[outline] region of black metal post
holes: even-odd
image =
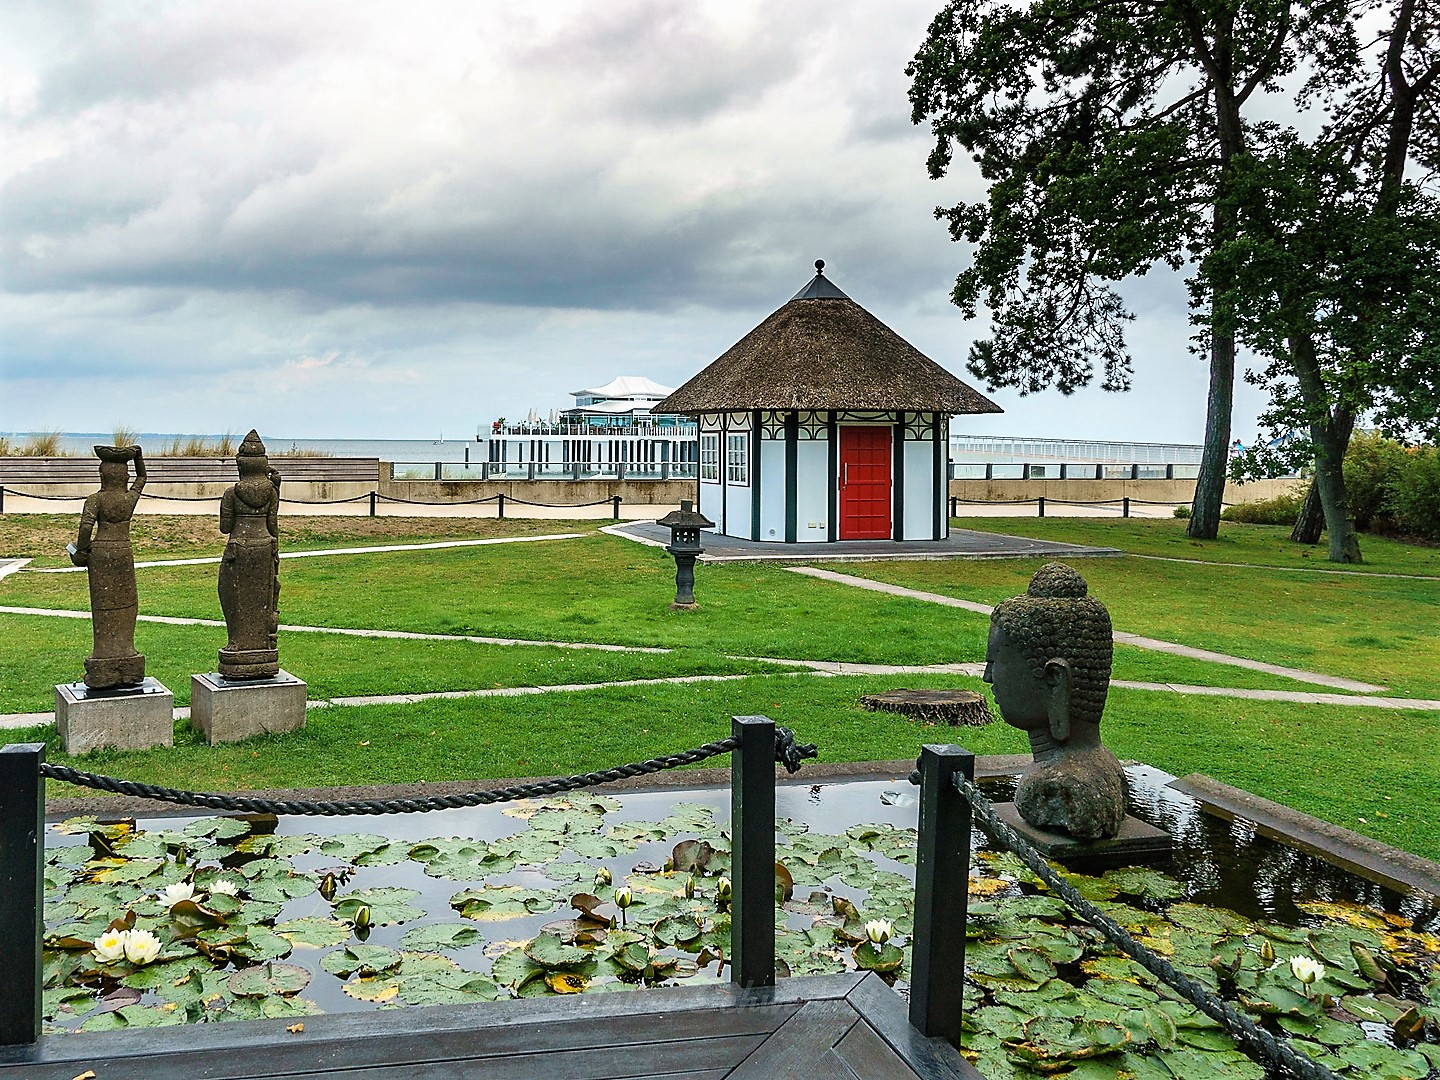
[[[1045,517],[1045,497],[1041,496],[1037,498],[1038,511],[1038,515],[1041,519]]]
[[[736,716],[732,718],[732,733],[741,743],[732,753],[732,873],[731,981],[742,987],[775,985],[775,724],[765,716]]]
[[[927,1037],[941,1037],[958,1047],[961,1034],[971,829],[970,804],[953,784],[956,774],[974,780],[975,755],[955,745],[924,745],[919,761],[921,789],[916,869],[916,894],[910,989],[910,1024]]]
[[[42,1024],[42,980],[44,785],[39,770],[44,758],[45,744],[11,744],[0,748],[0,987],[4,987],[4,1007],[0,1009],[0,1046],[35,1043],[40,1037]]]
[[[442,463],[438,461],[434,463],[434,479],[437,481],[441,481],[443,474],[443,468]]]
[[[505,496],[503,492],[497,495],[498,517],[502,520],[505,516]]]
[[[369,493],[369,516],[373,517],[377,517],[377,493],[373,491]]]
[[[1126,496],[1122,498],[1122,517],[1126,518],[1130,518],[1130,497]]]
[[[5,488],[0,485],[0,514],[3,514],[4,510],[4,502]]]
[[[958,516],[958,497],[952,496],[949,499],[949,516],[953,518]]]
[[[612,497],[612,520],[619,520],[620,514],[621,496],[617,495]]]

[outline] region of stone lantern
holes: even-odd
[[[714,527],[714,523],[693,509],[693,501],[683,500],[678,511],[674,511],[657,521],[658,525],[669,528],[672,533],[672,542],[665,549],[674,556],[676,564],[676,598],[670,606],[672,610],[694,610],[699,607],[694,598],[694,565],[697,557],[704,552],[700,542],[700,529]]]

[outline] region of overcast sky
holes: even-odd
[[[570,405],[568,392],[634,374],[678,386],[805,285],[817,257],[840,288],[961,378],[969,342],[987,332],[947,302],[966,255],[931,210],[983,191],[968,170],[936,183],[925,176],[928,133],[910,125],[904,66],[922,40],[938,0],[773,0],[457,3],[269,2],[97,3],[8,0],[0,14],[0,430],[262,432],[285,437],[424,438],[462,436],[494,418]],[[1157,272],[1125,289],[1139,317],[1130,334],[1138,374],[1131,394],[995,394],[1006,414],[960,421],[957,431],[1196,442],[1203,436],[1206,365],[1188,353],[1184,288],[1177,278]],[[1236,433],[1249,441],[1260,401],[1243,382],[1237,389]]]

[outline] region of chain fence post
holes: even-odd
[[[612,520],[620,520],[620,512],[621,496],[617,495],[612,497]]]
[[[732,734],[741,743],[732,753],[732,841],[731,981],[740,987],[773,986],[775,981],[775,723],[765,716],[736,716],[732,718]]]
[[[4,514],[4,502],[5,488],[0,484],[0,514]]]
[[[377,492],[373,491],[368,493],[369,505],[369,517],[377,517]]]
[[[503,492],[497,495],[498,517],[503,520],[505,516],[505,496]]]
[[[1130,497],[1125,495],[1122,499],[1122,517],[1126,518],[1130,518]]]
[[[1045,517],[1045,496],[1041,496],[1037,498],[1038,513],[1038,517],[1043,518]]]
[[[953,518],[958,516],[958,497],[954,496],[950,496],[949,501],[949,516]]]
[[[915,910],[911,971],[909,1016],[911,1025],[926,1037],[941,1037],[958,1047],[961,1037],[963,984],[971,839],[971,813],[968,801],[955,786],[956,775],[974,779],[975,756],[956,745],[924,745],[918,763],[921,789],[917,848]]]
[[[39,768],[44,759],[45,744],[10,744],[0,748],[0,987],[4,987],[5,1007],[0,1010],[0,1046],[30,1044],[39,1040],[42,1028],[42,968],[44,824],[44,785]]]

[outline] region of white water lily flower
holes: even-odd
[[[732,895],[733,887],[729,878],[721,877],[717,880],[716,891],[717,898],[722,901],[729,900]]]
[[[172,907],[181,902],[194,899],[195,889],[192,883],[181,882],[168,885],[158,893],[158,898],[165,903],[167,907]]]
[[[892,921],[883,919],[869,921],[865,925],[866,936],[874,945],[884,945],[893,935],[894,929]]]
[[[1325,966],[1306,955],[1296,955],[1291,957],[1289,962],[1292,973],[1302,984],[1308,986],[1324,976]]]
[[[161,949],[161,942],[152,932],[144,930],[132,930],[127,933],[124,945],[124,952],[127,959],[137,965],[146,965],[157,957]]]
[[[212,882],[209,886],[209,891],[212,895],[217,894],[229,896],[238,896],[238,887],[233,883],[227,880],[222,879]]]
[[[628,886],[623,886],[615,890],[614,900],[615,904],[622,910],[629,907],[633,901],[633,896],[632,891]]]
[[[598,886],[607,886],[611,884],[613,880],[611,872],[608,868],[602,866],[597,871],[595,877],[595,884]]]
[[[93,951],[97,959],[104,963],[110,963],[123,959],[125,955],[125,946],[129,931],[109,929],[96,938],[93,944]]]

